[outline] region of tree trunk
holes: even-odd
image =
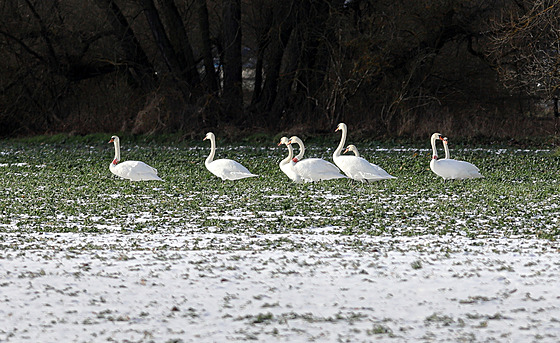
[[[255,68],[255,78],[251,103],[251,105],[255,105],[260,99],[262,91],[263,73],[263,67],[264,51],[266,46],[266,42],[261,39],[258,44],[257,57]]]
[[[219,89],[217,75],[215,71],[211,43],[210,38],[210,34],[208,12],[206,4],[206,0],[197,0],[199,23],[201,37],[202,49],[205,71],[205,76],[204,80],[210,93],[217,93]]]
[[[255,69],[255,79],[251,104],[252,108],[259,103],[261,97],[263,84],[263,75],[265,56],[265,52],[271,41],[271,30],[274,19],[274,14],[280,15],[283,3],[278,3],[279,8],[273,8],[267,11],[262,11],[262,26],[256,34],[257,38],[257,49]]]
[[[154,69],[148,58],[134,34],[126,18],[116,3],[112,0],[95,0],[98,7],[105,10],[109,21],[114,31],[115,36],[119,38],[120,45],[124,52],[126,61],[130,68],[127,68],[127,72],[131,81],[142,88],[146,91],[152,89],[155,83],[155,76]]]
[[[282,65],[282,61],[286,47],[290,38],[293,28],[292,22],[279,23],[280,26],[272,29],[271,37],[277,38],[270,44],[269,49],[267,66],[266,71],[266,79],[264,83],[260,100],[260,109],[266,111],[270,111],[275,101],[278,89],[278,82]]]
[[[297,99],[292,89],[292,87],[296,79],[298,67],[300,61],[302,48],[299,41],[292,39],[286,47],[284,53],[285,66],[282,69],[282,76],[278,78],[277,95],[271,105],[268,121],[272,123],[275,121],[281,120],[288,125],[292,125],[295,123],[301,123],[303,113],[302,108],[296,109],[302,103],[302,99]]]
[[[244,119],[243,114],[242,68],[241,40],[242,36],[240,23],[241,19],[241,0],[223,0],[223,25],[224,71],[223,100],[225,115],[224,119],[228,121],[234,120],[241,123]]]
[[[184,74],[176,53],[168,37],[162,22],[155,6],[153,0],[142,0],[142,4],[144,7],[144,12],[155,42],[166,65],[184,96],[185,100],[190,103],[191,89],[190,85]]]
[[[200,78],[197,70],[193,52],[185,27],[180,14],[173,0],[158,0],[164,17],[167,23],[170,42],[176,53],[177,59],[182,73],[193,90],[195,88],[200,84]]]

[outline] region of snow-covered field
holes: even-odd
[[[200,160],[205,151],[194,149],[155,156],[149,146],[126,151],[130,159],[153,159],[166,183],[131,183],[113,178],[107,168],[111,157],[104,147],[14,147],[4,144],[0,158],[1,189],[0,246],[0,342],[226,342],[235,341],[288,342],[560,342],[560,245],[557,241],[560,207],[556,176],[558,161],[549,151],[497,149],[462,152],[477,162],[487,179],[447,184],[431,175],[421,149],[364,149],[365,154],[387,162],[389,171],[400,179],[371,185],[349,185],[345,180],[317,185],[294,185],[283,179],[275,165],[285,151],[247,148],[245,158],[261,176],[260,180],[225,183],[209,176]],[[175,163],[164,164],[171,154]]]
[[[267,235],[251,238],[277,241],[277,248],[229,251],[224,249],[158,249],[158,243],[188,247],[189,236],[164,237],[152,234],[151,244],[146,237],[110,235],[89,239],[76,233],[44,236],[58,244],[58,249],[2,251],[0,271],[1,280],[0,339],[7,342],[90,342],[107,341],[130,342],[222,342],[239,340],[349,342],[383,340],[396,342],[451,341],[556,342],[560,340],[560,266],[558,245],[547,241],[521,241],[512,239],[482,241],[453,237],[385,238],[350,237],[343,239],[329,235]],[[68,241],[78,244],[102,245],[117,242],[118,248],[94,250],[65,250]],[[154,246],[146,250],[130,250],[138,241]],[[358,239],[362,249],[352,249]],[[294,248],[305,247],[307,243],[314,243],[311,249]]]

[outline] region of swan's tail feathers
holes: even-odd
[[[157,175],[157,170],[154,168],[152,168],[154,172],[152,173],[144,173],[137,176],[139,176],[139,180],[144,181],[163,181],[163,179]]]
[[[132,181],[165,181],[156,175],[139,175],[141,176],[131,178]]]
[[[382,168],[377,165],[370,163],[373,168],[377,170],[377,173],[376,177],[380,180],[389,179],[393,179],[397,177],[391,175]]]

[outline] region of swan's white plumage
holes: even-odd
[[[111,162],[110,169],[112,173],[125,179],[129,179],[133,181],[152,180],[162,180],[157,174],[157,170],[143,162],[139,161],[127,161],[114,165]]]
[[[396,177],[392,176],[380,167],[374,164],[369,162],[361,157],[355,145],[349,145],[344,152],[353,152],[355,156],[345,156],[341,155],[342,163],[347,163],[344,158],[348,157],[355,160],[348,164],[348,172],[354,176],[349,176],[356,180],[365,182],[366,181],[375,181],[379,180],[395,178]]]
[[[484,177],[479,170],[474,164],[468,162],[445,158],[446,159],[438,159],[436,144],[437,139],[443,140],[442,136],[438,133],[434,133],[431,137],[431,142],[433,153],[433,157],[430,163],[430,169],[437,175],[445,179],[461,180],[464,179],[480,178]]]
[[[363,158],[358,156],[347,156],[341,155],[341,153],[345,143],[347,134],[347,125],[341,122],[337,127],[336,131],[341,130],[342,132],[342,136],[339,145],[333,154],[333,159],[336,165],[349,177],[355,180],[363,182],[369,182],[397,178],[387,173],[384,169],[374,164],[369,162]]]
[[[208,132],[203,140],[209,139],[211,142],[211,151],[209,155],[205,161],[205,165],[208,170],[213,174],[223,180],[236,180],[251,177],[255,177],[259,175],[252,174],[246,167],[235,161],[228,159],[223,159],[213,160],[215,153],[216,147],[215,140],[215,136],[212,132]]]
[[[298,136],[292,136],[288,142],[289,146],[293,143],[298,144],[300,148],[300,152],[292,162],[293,169],[298,176],[305,182],[313,182],[329,180],[333,179],[346,178],[335,165],[325,160],[318,158],[313,158],[303,159],[305,148],[303,141]]]
[[[251,177],[255,177],[259,175],[252,174],[246,167],[235,161],[228,159],[218,159],[206,165],[207,169],[212,173],[223,180],[236,180]]]
[[[127,161],[119,163],[120,159],[120,138],[114,135],[108,143],[114,143],[115,149],[115,156],[112,163],[110,164],[109,168],[112,173],[122,178],[128,179],[132,181],[137,181],[156,180],[163,181],[157,174],[157,170],[143,162],[139,161]]]
[[[296,172],[304,181],[308,182],[312,182],[329,180],[333,179],[346,178],[335,165],[332,164],[327,161],[317,158],[309,158],[295,163],[294,168]]]

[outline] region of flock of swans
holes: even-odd
[[[293,182],[313,182],[344,178],[348,178],[362,182],[370,182],[395,178],[380,167],[362,158],[354,145],[345,146],[347,135],[347,125],[341,122],[334,131],[341,131],[341,140],[333,155],[334,164],[323,159],[317,158],[304,158],[305,148],[303,141],[295,135],[290,138],[282,137],[277,146],[285,145],[288,150],[288,156],[279,163],[280,168]],[[433,172],[444,179],[460,179],[482,178],[479,169],[474,165],[468,162],[451,159],[447,143],[447,138],[438,133],[434,133],[431,137],[431,144],[433,152],[433,157],[430,163],[430,167]],[[112,173],[122,178],[133,181],[152,180],[162,180],[157,174],[157,170],[143,162],[137,161],[130,161],[120,162],[120,138],[114,135],[108,143],[114,143],[115,151],[115,156],[109,168]],[[258,176],[239,163],[230,159],[220,159],[214,160],[216,149],[215,135],[209,131],[203,140],[210,140],[211,148],[210,153],[205,161],[206,168],[213,174],[223,180],[235,180]],[[436,144],[439,139],[443,142],[445,153],[445,158],[439,159]],[[293,144],[299,145],[299,153],[294,157]],[[350,151],[355,155],[344,155]]]

